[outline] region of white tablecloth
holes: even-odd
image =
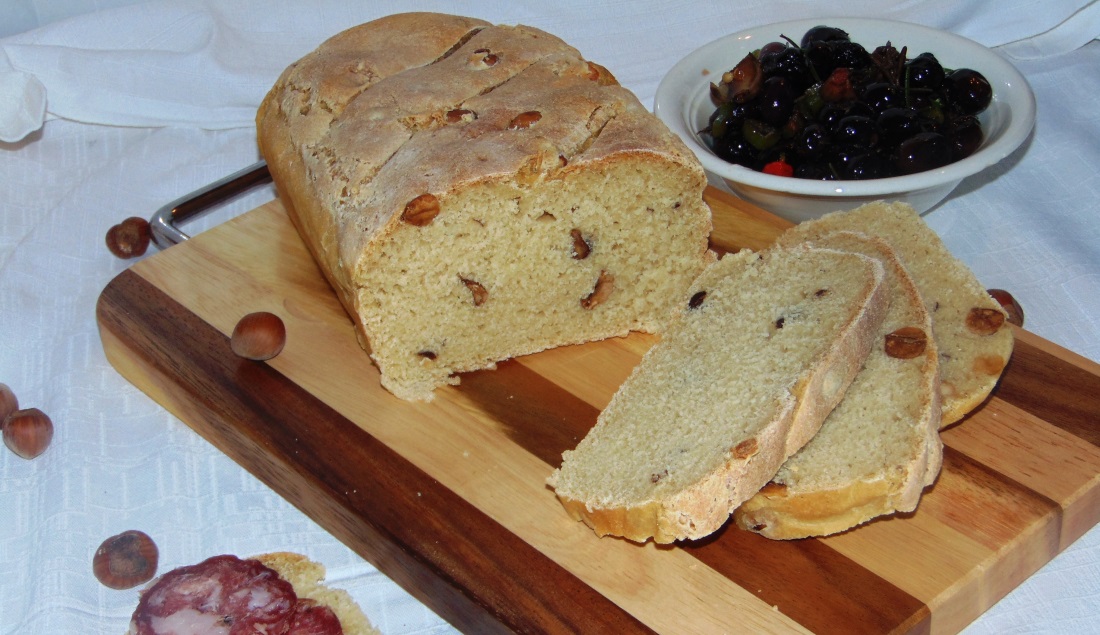
[[[696,46],[743,27],[791,18],[859,15],[900,19],[946,28],[1007,52],[1037,93],[1039,116],[1033,139],[1001,165],[965,183],[926,219],[987,286],[1010,289],[1025,308],[1029,330],[1100,362],[1100,110],[1095,106],[1100,87],[1100,6],[1082,1],[968,0],[806,2],[755,0],[727,3],[643,1],[545,3],[538,0],[402,3],[398,8],[348,0],[299,3],[259,1],[8,0],[0,9],[0,99],[0,131],[19,141],[0,142],[0,381],[12,387],[24,407],[37,406],[52,416],[58,430],[49,451],[30,462],[0,450],[0,633],[123,633],[136,593],[108,590],[91,577],[91,555],[105,537],[136,527],[153,535],[161,549],[162,571],[221,553],[250,554],[276,550],[297,550],[325,563],[335,584],[348,589],[385,634],[450,632],[447,624],[122,378],[106,361],[95,324],[95,303],[106,283],[131,263],[114,259],[103,245],[105,231],[125,216],[146,216],[166,202],[257,160],[252,120],[259,99],[285,66],[337,31],[391,11],[429,9],[537,26],[559,35],[610,69],[648,105],[666,69]],[[1100,633],[1100,529],[1092,530],[969,627],[968,633]],[[272,198],[266,186],[185,228],[193,234]]]

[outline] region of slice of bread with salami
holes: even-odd
[[[177,567],[159,576],[141,591],[138,604],[133,614],[127,635],[214,635],[236,633],[295,633],[301,635],[380,635],[347,591],[325,585],[325,567],[302,555],[289,552],[276,552],[243,559],[234,555],[216,555],[196,564]]]

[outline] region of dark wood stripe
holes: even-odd
[[[1095,445],[1100,446],[1100,377],[1027,343],[1017,338],[1012,356],[993,394],[1002,400]]]
[[[472,632],[583,632],[626,633],[652,632],[645,625],[364,431],[264,363],[245,361],[232,354],[226,337],[138,275],[128,270],[110,282],[100,297],[96,312],[104,339],[116,338],[145,375],[137,380],[168,392],[166,405],[204,437],[461,630]],[[334,439],[340,440],[338,453],[332,449]]]
[[[772,540],[738,528],[729,523],[718,532],[703,540],[680,545],[701,561],[818,635],[874,633],[928,633],[930,628],[930,611],[924,603],[819,540],[811,539],[788,541]]]
[[[678,543],[676,547],[686,550],[702,562],[769,604],[777,605],[783,613],[819,635],[898,632],[917,633],[929,632],[931,612],[922,602],[818,540],[772,541],[729,524],[708,538],[699,541]],[[495,416],[516,443],[556,468],[560,464],[562,452],[575,446],[596,421],[598,410],[522,364],[511,362],[500,364],[496,370],[465,374],[459,388],[473,403]],[[506,399],[510,395],[523,395],[524,399]],[[731,616],[731,628],[736,624],[736,616]]]
[[[504,427],[505,433],[519,446],[555,468],[560,466],[563,452],[576,446],[596,422],[599,410],[514,359],[498,363],[496,370],[479,371],[463,374],[457,389]]]

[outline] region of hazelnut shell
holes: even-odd
[[[262,311],[245,315],[236,325],[230,339],[231,348],[236,355],[250,360],[261,361],[270,359],[278,355],[282,350],[286,341],[286,331],[284,323],[280,317],[270,312]]]
[[[2,434],[5,445],[18,456],[30,460],[42,454],[49,446],[53,438],[54,428],[52,421],[47,415],[37,408],[16,409],[4,419],[2,425]]]
[[[150,537],[142,531],[128,530],[104,540],[94,554],[92,566],[95,577],[107,587],[118,590],[129,589],[149,581],[154,577],[158,566],[159,554],[158,548]]]
[[[18,400],[14,393],[7,384],[0,383],[0,424],[13,412],[18,409]]]

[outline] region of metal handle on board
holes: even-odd
[[[262,160],[256,163],[175,200],[158,209],[150,219],[150,229],[153,243],[162,250],[187,240],[189,236],[178,228],[180,224],[263,183],[270,181],[271,177],[266,162]]]

